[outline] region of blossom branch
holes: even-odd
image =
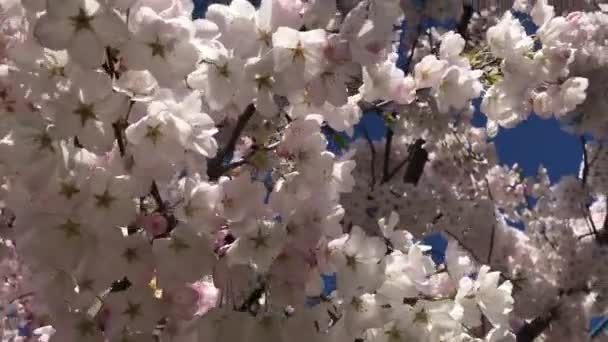
[[[418,139],[414,144],[411,153],[412,157],[407,166],[405,174],[403,180],[406,183],[411,183],[417,185],[423,173],[425,165],[428,160],[428,153],[423,147],[425,141],[422,139]]]
[[[239,138],[249,121],[255,112],[255,106],[251,103],[239,117],[235,128],[231,135],[227,144],[214,158],[209,160],[207,174],[211,180],[215,180],[225,173],[227,169],[223,164],[227,156],[233,153]]]
[[[390,155],[391,153],[392,140],[394,133],[392,129],[390,128],[389,127],[386,136],[385,149],[384,153],[383,170],[383,174],[382,181],[383,183],[389,180]]]
[[[467,29],[470,22],[473,16],[474,11],[472,5],[469,3],[464,3],[463,6],[463,13],[458,23],[457,28],[457,32],[466,40],[468,40],[468,33]]]
[[[557,316],[557,312],[559,307],[558,305],[550,310],[547,314],[540,316],[525,324],[516,334],[516,342],[532,342],[546,330]]]

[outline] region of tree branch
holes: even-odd
[[[157,185],[155,181],[153,181],[151,186],[150,193],[157,205],[159,211],[163,213],[165,212],[166,208],[166,206],[161,196]]]
[[[392,129],[388,128],[387,134],[386,135],[386,139],[384,155],[383,166],[383,174],[382,181],[383,183],[387,181],[388,181],[389,177],[390,157],[392,144],[392,140],[394,133]]]
[[[457,32],[466,40],[464,41],[468,40],[468,34],[467,29],[470,22],[473,16],[474,11],[472,5],[470,4],[463,4],[463,12],[462,16],[461,16],[457,26]]]
[[[584,136],[581,136],[580,139],[582,147],[583,171],[582,169],[582,180],[581,180],[583,187],[585,187],[587,183],[589,168],[590,167],[586,145],[586,140]]]
[[[255,106],[251,103],[240,116],[226,146],[221,150],[218,153],[214,158],[209,160],[208,163],[207,173],[210,180],[216,180],[226,172],[226,169],[223,165],[227,156],[231,155],[234,151],[236,144],[247,124],[255,112]]]
[[[411,158],[407,166],[403,180],[406,183],[411,183],[415,185],[418,183],[423,173],[425,165],[428,160],[428,152],[422,147],[425,142],[423,139],[417,139],[415,143],[412,145]]]
[[[550,325],[557,315],[558,305],[550,310],[548,314],[542,315],[527,323],[517,332],[516,337],[516,342],[532,342],[546,330]]]

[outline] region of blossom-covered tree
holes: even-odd
[[[515,1],[513,12],[475,14],[464,1],[366,0],[262,0],[258,7],[245,0],[209,6],[204,18],[193,20],[191,0],[0,0],[0,272],[4,278],[0,292],[2,341],[101,342],[288,341],[348,342],[447,341],[588,341],[590,318],[608,312],[607,118],[608,18],[604,4],[560,17],[546,1]],[[516,167],[499,165],[492,139],[500,129],[513,128],[533,113],[558,119],[580,137],[584,156],[579,177],[569,176],[552,185],[543,167],[535,177],[523,177]],[[388,131],[381,140],[373,139],[360,122],[364,112],[382,119]],[[424,238],[438,233],[449,241],[442,260],[433,259]],[[457,18],[455,31],[428,26],[428,21]],[[477,108],[487,117],[487,127],[476,127],[472,120]],[[529,34],[520,18],[529,18],[538,29]]]

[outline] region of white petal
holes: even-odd
[[[105,57],[104,48],[96,35],[91,30],[81,30],[76,33],[68,49],[69,52],[74,61],[85,67],[89,67],[93,68],[98,67],[103,63]]]
[[[108,12],[97,16],[92,20],[91,24],[95,32],[104,44],[114,46],[127,40],[129,32],[128,32],[126,24],[119,16],[112,12]]]
[[[81,6],[81,0],[47,0],[46,7],[48,15],[49,15],[55,18],[68,18],[77,15]]]
[[[43,15],[36,24],[34,30],[34,36],[41,45],[54,50],[59,50],[67,48],[74,34],[74,29],[69,20],[58,19],[54,19],[47,15]]]

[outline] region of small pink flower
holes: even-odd
[[[285,13],[294,14],[298,14],[302,11],[303,7],[303,5],[302,1],[298,0],[277,0],[276,5]]]
[[[199,295],[197,304],[198,308],[195,314],[198,315],[203,315],[211,309],[216,306],[219,294],[219,291],[212,283],[204,281],[199,281],[192,284],[193,289],[197,291]]]
[[[578,24],[578,23],[580,19],[583,15],[583,13],[579,11],[569,13],[566,17],[566,20],[571,23],[574,24]]]
[[[167,232],[168,227],[168,223],[166,218],[162,214],[158,213],[151,213],[153,214],[139,216],[136,220],[136,224],[147,232],[153,236],[158,236],[163,234]]]

